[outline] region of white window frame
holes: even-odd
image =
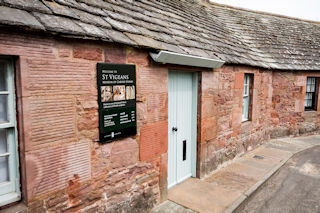
[[[244,74],[244,79],[243,96],[242,114],[242,122],[248,121],[249,119],[249,114],[250,96],[250,78],[251,78],[250,74]]]
[[[0,63],[5,63],[7,91],[0,91],[0,95],[7,95],[7,116],[8,122],[0,122],[0,129],[7,129],[7,153],[0,154],[1,157],[8,156],[8,162],[9,170],[8,168],[9,176],[9,181],[4,182],[0,183],[0,206],[3,206],[21,199],[19,170],[18,149],[17,137],[16,118],[15,90],[14,75],[14,67],[13,60],[8,57],[0,57]]]

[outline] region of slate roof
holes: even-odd
[[[0,26],[12,26],[66,36],[115,42],[157,50],[166,50],[174,52],[199,56],[215,59],[220,59],[233,64],[243,64],[267,68],[290,70],[320,70],[320,24],[311,22],[240,9],[209,3],[202,3],[196,0],[0,0]]]

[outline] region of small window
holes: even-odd
[[[318,78],[314,77],[307,77],[306,89],[305,102],[305,110],[315,110],[317,109],[318,91],[318,85],[319,81]]]
[[[13,63],[9,58],[0,58],[0,206],[2,206],[16,201],[20,199],[19,175],[18,174],[18,155],[17,151],[16,130],[15,96],[14,87],[14,74]]]
[[[251,120],[252,103],[253,85],[253,74],[245,74],[244,76],[244,80],[243,97],[242,116],[242,122],[246,121]]]

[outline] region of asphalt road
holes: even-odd
[[[243,204],[234,212],[241,213],[320,213],[320,146],[318,146],[299,153],[294,156],[255,193]]]

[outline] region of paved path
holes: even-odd
[[[180,205],[169,200],[159,205],[152,213],[196,213],[192,210],[187,208]]]
[[[262,213],[302,213],[300,212],[307,213],[307,212],[314,213],[320,213],[320,146],[318,146],[299,153],[292,158],[273,176],[251,197],[235,212],[240,213],[253,213],[257,212]]]
[[[176,186],[169,190],[168,197],[172,206],[181,207],[189,211],[205,213],[218,213],[222,212],[227,213],[232,212],[251,195],[290,159],[292,155],[312,147],[320,145],[320,135],[294,138],[285,138],[272,140],[254,150],[235,160],[230,164],[212,175],[202,179],[191,178]],[[155,213],[166,213],[166,203],[155,209]],[[171,213],[184,212],[179,210],[175,211],[171,206]]]

